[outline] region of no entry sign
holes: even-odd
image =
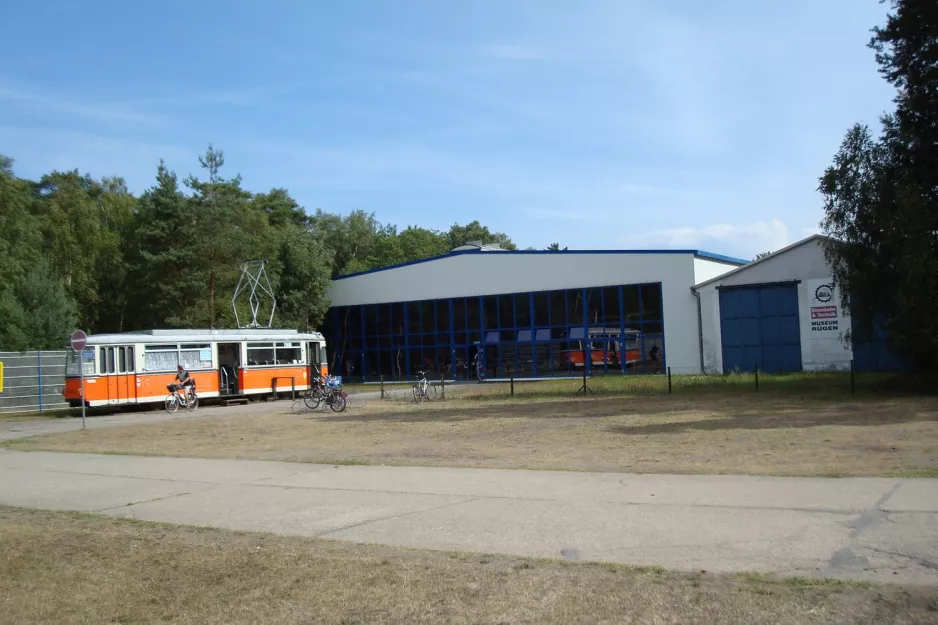
[[[74,350],[79,351],[83,350],[87,343],[87,335],[81,330],[77,330],[72,333],[70,340],[71,346]]]

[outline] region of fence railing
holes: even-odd
[[[66,351],[31,351],[29,352],[0,352],[0,360],[3,364],[3,389],[0,393],[0,414],[42,412],[65,409],[69,407],[62,395],[65,376]]]

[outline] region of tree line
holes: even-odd
[[[224,154],[211,146],[199,159],[201,173],[181,180],[160,161],[153,185],[136,197],[120,177],[92,178],[77,171],[52,172],[35,181],[16,177],[11,158],[0,155],[0,350],[62,349],[71,330],[79,327],[95,333],[178,327],[213,328],[236,326],[230,300],[240,276],[240,262],[252,258],[264,258],[278,306],[274,325],[304,330],[318,328],[328,308],[327,291],[331,277],[442,254],[473,240],[499,244],[507,250],[516,247],[506,234],[493,232],[476,221],[441,232],[410,225],[401,230],[360,209],[344,216],[319,210],[308,214],[282,187],[255,194],[243,188],[240,176],[223,176]],[[238,316],[250,315],[246,301]]]
[[[878,136],[865,124],[856,124],[847,133],[833,162],[819,181],[825,203],[824,231],[831,237],[825,248],[836,282],[842,286],[843,303],[855,320],[851,340],[861,343],[887,335],[895,351],[920,372],[938,372],[938,4],[933,0],[891,0],[885,27],[875,27],[868,46],[874,50],[880,73],[896,90],[894,110],[882,116]]]

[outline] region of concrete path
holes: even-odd
[[[938,584],[938,480],[765,478],[733,476],[678,476],[433,468],[304,465],[272,462],[159,458],[0,450],[0,503],[24,507],[86,511],[138,519],[403,546],[657,565],[683,570],[775,572],[794,575],[821,575],[880,581]]]

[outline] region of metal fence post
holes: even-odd
[[[514,396],[514,380],[513,373],[514,372],[510,373],[510,394],[513,398]]]
[[[670,365],[667,369],[668,381],[668,391],[670,395],[672,392],[672,383],[671,368]]]
[[[754,365],[755,381],[755,387],[757,393],[759,390],[759,373],[758,364]]]
[[[441,374],[441,399],[445,399],[445,376]]]
[[[37,351],[37,359],[38,381],[39,412],[42,413],[43,411],[43,394],[42,371],[42,364],[41,351]]]
[[[855,372],[854,361],[855,360],[851,359],[850,364],[850,379],[851,395],[855,395],[856,390],[855,381]]]

